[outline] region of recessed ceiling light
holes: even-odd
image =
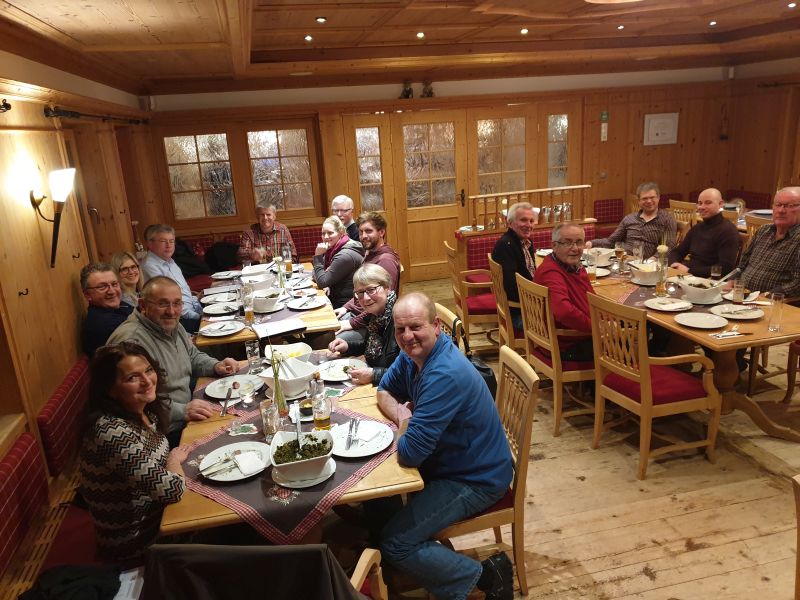
[[[327,19],[327,18],[323,16],[318,16],[320,17],[316,17],[315,21],[321,24],[326,23]]]
[[[717,21],[713,20],[709,22],[709,26],[712,27],[716,26],[717,25]]]
[[[310,35],[306,35],[304,38],[305,41],[307,42],[311,42],[313,39],[314,38]]]
[[[520,34],[525,35],[527,35],[529,32],[530,31],[526,28],[522,28],[520,31]]]
[[[417,38],[422,39],[426,36],[425,35],[424,32],[419,31],[416,35]]]
[[[788,4],[788,8],[793,9],[797,6],[796,2],[792,2]]]
[[[620,25],[616,28],[619,30],[623,30],[625,27],[624,25]]]

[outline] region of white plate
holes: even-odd
[[[256,313],[261,314],[267,314],[277,312],[283,309],[286,305],[286,301],[278,301],[272,308],[268,310],[264,311],[255,310]]]
[[[758,308],[732,304],[725,304],[723,305],[715,306],[710,309],[710,312],[716,315],[724,317],[728,319],[737,320],[752,320],[760,318],[764,316],[764,311]],[[740,314],[730,314],[739,311],[747,311]]]
[[[284,487],[294,489],[302,489],[314,486],[327,480],[336,472],[336,462],[331,456],[326,463],[319,477],[313,479],[295,480],[290,480],[286,479],[274,468],[272,472],[272,478],[275,483]]]
[[[354,439],[350,449],[346,449],[346,440],[349,428],[349,423],[336,425],[330,430],[334,441],[333,450],[334,455],[345,458],[359,458],[374,455],[388,447],[392,444],[394,437],[392,430],[385,424],[373,421],[362,420],[359,425],[358,432],[358,442]]]
[[[327,304],[327,299],[324,295],[320,295],[315,298],[311,299],[307,297],[294,299],[288,302],[286,306],[293,310],[312,310],[323,306]]]
[[[702,329],[715,329],[723,327],[728,324],[728,320],[719,316],[707,313],[702,313],[688,312],[675,315],[675,321],[682,325]]]
[[[203,313],[209,315],[221,315],[234,313],[238,311],[240,304],[237,300],[233,302],[212,303],[203,307]]]
[[[293,272],[295,272],[299,271],[302,267],[303,266],[297,263],[292,263],[292,268]],[[272,272],[277,274],[277,266],[273,264],[270,269]]]
[[[721,295],[717,295],[715,298],[710,301],[703,302],[699,301],[693,301],[695,302],[690,301],[686,295],[682,295],[681,299],[692,303],[698,305],[713,305],[722,302],[722,298]]]
[[[477,227],[474,231],[471,226],[463,226],[459,228],[459,231],[464,232],[477,231],[481,231],[484,229],[483,225],[477,225]]]
[[[298,415],[299,413],[301,423],[313,422],[313,413],[309,415],[302,415],[299,411],[299,401],[291,404],[289,408],[289,417],[292,423],[296,423]]]
[[[238,449],[243,452],[250,451],[257,451],[263,460],[263,467],[257,472],[252,473],[246,476],[242,474],[238,467],[230,470],[206,477],[208,479],[221,482],[232,482],[239,481],[257,474],[261,472],[269,466],[270,462],[270,447],[267,443],[252,441],[244,441],[230,444],[214,450],[205,456],[199,466],[200,470],[219,461],[227,455],[231,454]]]
[[[644,305],[649,308],[660,311],[671,312],[680,312],[692,309],[693,306],[691,302],[673,298],[652,298],[645,300]]]
[[[752,214],[760,216],[772,216],[773,214],[773,210],[771,209],[758,209],[751,211]]]
[[[211,323],[199,330],[199,334],[209,337],[223,337],[237,333],[245,328],[244,323],[237,321],[226,321],[222,322]]]
[[[536,255],[541,257],[545,257],[553,253],[553,249],[540,249],[535,252]]]
[[[216,380],[209,384],[205,389],[205,394],[212,398],[224,400],[227,394],[228,389],[232,387],[233,383],[237,382],[241,383],[247,381],[253,384],[255,391],[259,390],[264,384],[264,380],[256,375],[243,374],[230,376]],[[239,400],[239,391],[232,388],[231,399]]]
[[[303,278],[295,282],[290,284],[289,288],[292,290],[298,290],[310,288],[313,286],[312,278],[308,277],[309,278]]]
[[[211,304],[223,302],[238,302],[239,297],[238,293],[232,292],[227,292],[223,293],[207,295],[203,296],[200,301],[203,305]]]
[[[242,272],[237,270],[231,270],[227,271],[222,271],[212,274],[211,278],[215,280],[224,280],[233,279],[241,276]]]
[[[241,271],[242,275],[252,275],[262,273],[267,271],[274,265],[273,261],[262,264],[252,265],[244,267]]]
[[[751,302],[757,299],[760,294],[760,291],[754,291],[744,298],[744,302]],[[733,300],[733,296],[732,291],[722,294],[722,298],[731,301]]]
[[[284,392],[284,398],[287,402],[295,400],[299,400],[306,397],[306,392],[304,390],[295,395],[289,395]],[[273,390],[268,387],[265,391],[265,398],[273,398]],[[265,367],[265,372],[271,372],[269,367]]]
[[[269,280],[272,276],[266,273],[259,274],[253,274],[241,277],[242,284],[255,284],[263,282]]]
[[[603,268],[597,267],[596,270],[596,277],[601,278],[599,277],[604,277],[610,275],[610,270]]]
[[[348,381],[351,378],[344,372],[343,367],[348,366],[359,369],[366,368],[367,364],[362,360],[351,358],[345,358],[343,359],[337,359],[320,365],[320,373],[323,379],[327,381],[342,382]]]

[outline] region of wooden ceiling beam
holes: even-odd
[[[139,44],[125,45],[101,45],[81,46],[80,51],[87,54],[106,53],[149,52],[199,51],[205,51],[228,50],[230,46],[227,42],[194,42],[190,43]]]
[[[221,11],[224,15],[224,29],[230,46],[231,60],[234,76],[241,76],[245,74],[250,66],[252,41],[252,22],[254,6],[252,0],[222,0]]]

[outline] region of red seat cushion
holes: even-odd
[[[317,226],[293,227],[289,229],[291,236],[300,259],[307,258],[314,256],[317,245],[321,240],[321,224]]]
[[[594,369],[594,361],[562,361],[561,363],[563,371],[585,370]],[[548,351],[538,347],[534,349],[533,354],[543,362],[552,368],[552,358]]]
[[[472,283],[491,283],[491,276],[487,273],[480,273],[474,274],[466,275],[465,278],[466,281]]]
[[[497,306],[494,294],[490,293],[485,293],[467,297],[464,300],[470,314],[478,315],[493,314],[497,312]]]
[[[701,380],[687,373],[668,366],[650,366],[652,384],[653,404],[657,405],[704,397],[707,395]],[[616,374],[612,373],[605,377],[603,384],[624,395],[637,401],[641,402],[641,395],[640,384]]]
[[[494,504],[486,509],[475,515],[473,515],[473,518],[479,516],[502,510],[511,508],[513,507],[514,499],[513,493],[511,488],[508,488],[503,497]]]
[[[63,565],[86,565],[98,563],[96,556],[96,543],[94,522],[88,510],[70,504],[67,510],[49,551],[39,571],[43,572],[52,567]]]
[[[521,339],[525,337],[525,334],[524,330],[515,328],[514,331],[514,337],[517,339]]]
[[[75,455],[79,442],[81,424],[87,404],[89,379],[88,368],[88,358],[82,357],[65,376],[62,382],[42,408],[37,417],[37,422],[41,437],[49,472],[54,477],[60,474],[67,462]]]

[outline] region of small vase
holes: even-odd
[[[289,411],[288,407],[282,387],[280,380],[276,377],[274,381],[275,385],[274,390],[274,398],[278,409],[279,414],[283,419],[289,415]]]

